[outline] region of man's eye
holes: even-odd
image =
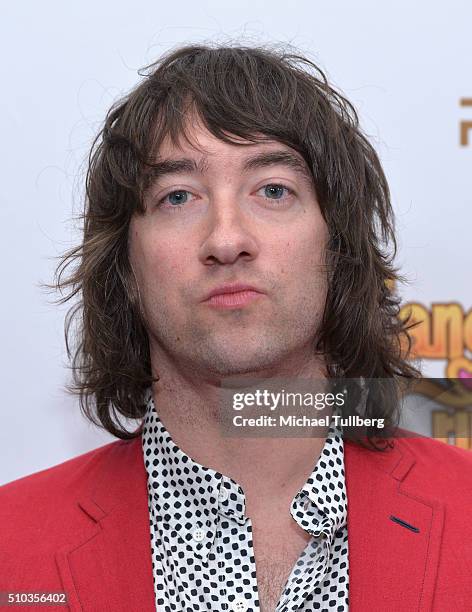
[[[283,198],[284,194],[289,195],[293,193],[292,190],[285,186],[280,184],[268,184],[263,187],[258,191],[264,190],[264,196],[270,199],[274,199],[279,200]]]
[[[190,200],[192,195],[188,190],[175,190],[167,194],[159,200],[158,205],[159,206],[167,204],[169,208],[177,209]],[[280,184],[267,184],[257,191],[263,191],[264,197],[274,200],[281,200],[293,194],[293,191],[284,185]]]
[[[161,205],[167,203],[171,205],[171,207],[178,207],[178,206],[186,203],[189,199],[190,192],[185,190],[177,190],[169,193],[159,200],[158,204]]]

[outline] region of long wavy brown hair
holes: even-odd
[[[325,356],[329,379],[360,377],[409,381],[420,376],[410,359],[409,321],[399,319],[400,300],[395,291],[396,281],[405,281],[393,264],[397,246],[388,184],[376,152],[360,128],[356,110],[342,94],[330,86],[324,73],[315,63],[291,48],[204,44],[184,46],[169,52],[141,72],[142,82],[112,106],[92,146],[88,160],[84,211],[79,218],[83,225],[83,242],[61,256],[51,288],[61,291],[60,304],[79,296],[66,315],[65,336],[73,380],[66,390],[79,396],[83,415],[118,438],[128,439],[139,435],[146,408],[142,393],[157,379],[152,376],[148,337],[141,311],[137,284],[128,259],[128,231],[131,215],[144,213],[143,196],[149,172],[163,138],[168,134],[174,142],[185,133],[185,119],[191,108],[215,137],[230,143],[234,136],[255,142],[262,138],[278,140],[301,153],[311,171],[320,207],[329,231],[328,250],[331,271],[323,318],[314,349]],[[385,419],[384,435],[394,430],[399,420],[398,404],[393,396],[367,402],[365,416]],[[130,431],[121,418],[139,420],[139,426]],[[381,448],[371,433],[367,437],[373,448]]]

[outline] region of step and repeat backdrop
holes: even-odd
[[[472,113],[472,3],[455,0],[445,3],[401,1],[389,5],[365,0],[354,3],[302,0],[290,5],[278,0],[264,1],[155,3],[141,0],[68,3],[53,1],[38,3],[19,0],[2,8],[0,48],[3,59],[0,122],[2,141],[1,219],[2,223],[2,335],[1,358],[2,391],[0,484],[50,466],[112,440],[110,436],[90,425],[81,415],[77,399],[66,393],[70,372],[64,344],[64,318],[68,307],[55,305],[40,283],[52,282],[57,257],[80,240],[74,217],[81,212],[87,152],[111,103],[139,81],[138,70],[178,44],[202,41],[292,45],[317,63],[357,108],[363,130],[377,149],[390,182],[399,238],[398,266],[408,281],[397,288],[402,299],[402,316],[408,313],[420,324],[412,331],[415,354],[426,380],[406,401],[402,424],[414,430],[466,448],[472,448]]]

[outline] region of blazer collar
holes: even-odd
[[[414,467],[415,459],[397,439],[393,449],[381,453],[365,449],[349,441],[345,442],[344,452],[348,505],[349,589],[350,612],[381,609],[385,612],[402,610],[426,612],[431,610],[441,542],[444,511],[443,505],[437,500],[424,498],[419,490],[408,487],[406,476]],[[67,593],[71,612],[100,609],[112,609],[117,612],[139,609],[145,612],[155,609],[150,537],[147,483],[140,436],[129,441],[120,441],[110,444],[101,472],[89,494],[78,499],[82,526],[80,540],[57,551],[56,560],[64,588]]]
[[[393,449],[383,452],[371,451],[349,441],[345,441],[345,462],[348,505],[349,593],[350,611],[379,610],[386,612],[402,610],[428,612],[432,609],[435,582],[439,560],[444,514],[444,505],[437,500],[423,497],[421,491],[408,485],[407,475],[414,467],[415,459],[401,439],[395,438]]]

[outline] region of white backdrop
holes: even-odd
[[[133,3],[113,0],[71,2],[19,0],[3,5],[0,29],[1,76],[0,133],[2,137],[0,198],[2,287],[1,314],[2,329],[1,360],[2,391],[0,445],[0,484],[60,462],[112,440],[111,436],[92,427],[80,414],[77,401],[62,390],[69,377],[63,337],[64,307],[55,306],[38,283],[52,281],[56,257],[79,240],[70,219],[81,210],[84,160],[92,139],[112,102],[138,81],[137,70],[177,44],[202,41],[289,42],[314,59],[358,108],[363,127],[379,151],[390,181],[397,216],[400,241],[399,263],[412,282],[401,289],[404,302],[460,302],[466,312],[471,307],[472,145],[459,146],[459,122],[472,119],[472,107],[460,107],[459,99],[472,97],[472,4],[464,0],[381,3],[367,0],[327,2],[300,0],[291,9],[285,0],[224,2],[182,0],[177,3],[138,0]],[[424,360],[424,373],[444,377],[445,360]]]

